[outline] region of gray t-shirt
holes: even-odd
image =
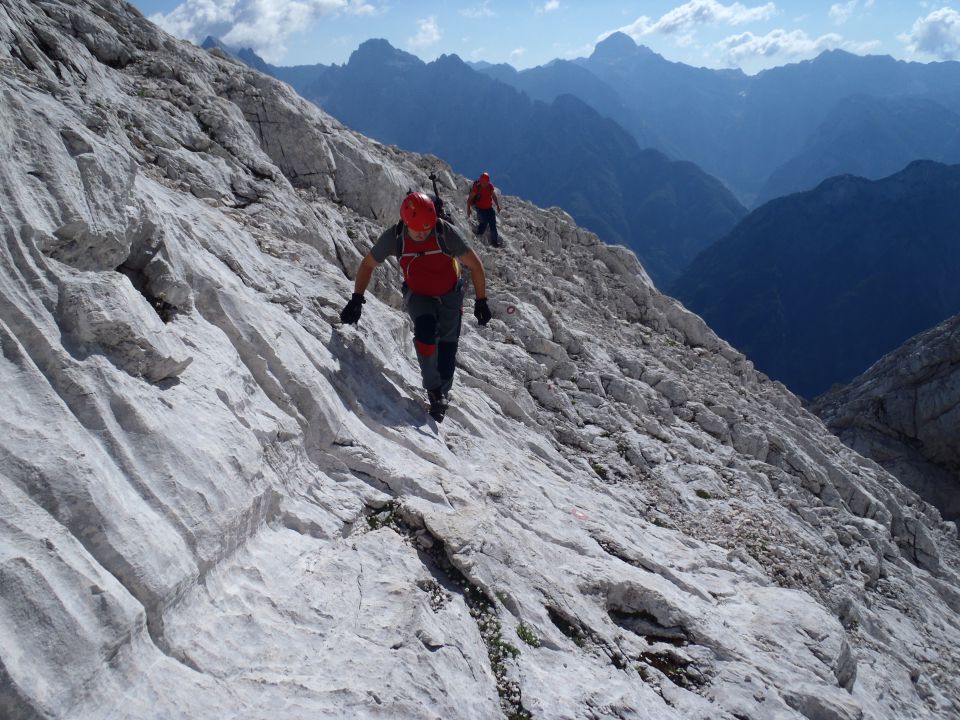
[[[396,225],[391,225],[381,234],[373,246],[370,252],[374,259],[379,263],[384,262],[388,257],[396,255]],[[456,229],[450,224],[442,220],[444,229],[443,243],[447,250],[455,257],[459,257],[469,252],[470,248]]]

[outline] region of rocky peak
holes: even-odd
[[[219,48],[225,52],[229,52],[229,47],[218,38],[208,34],[201,43],[200,47],[205,50],[209,50],[215,48]]]
[[[385,63],[397,66],[405,66],[409,65],[420,66],[424,64],[420,59],[411,54],[395,48],[386,39],[370,39],[362,43],[351,55],[347,63],[353,66],[370,67],[377,67]]]
[[[596,45],[590,59],[602,62],[614,62],[636,56],[641,48],[627,35],[621,32],[614,32]]]
[[[873,459],[953,520],[960,518],[960,316],[955,316],[937,326],[912,338],[877,362],[848,385],[835,388],[814,400],[813,409],[845,443],[865,456]]]
[[[118,0],[6,0],[0,19],[0,142],[0,349],[0,715],[11,718],[194,717],[344,717],[748,717],[821,718],[954,717],[960,708],[957,529],[881,468],[845,447],[780,384],[771,382],[674,300],[657,292],[633,254],[577,227],[565,212],[504,197],[503,251],[477,246],[486,266],[493,321],[483,330],[465,321],[453,405],[441,428],[427,422],[394,260],[379,268],[358,328],[338,323],[357,263],[395,213],[404,192],[438,170],[442,192],[457,213],[470,184],[434,157],[412,155],[356,135],[269,77],[165,35]]]

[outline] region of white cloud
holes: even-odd
[[[558,10],[560,6],[559,0],[548,0],[544,5],[537,8],[536,12],[539,14],[552,12]]]
[[[837,24],[843,24],[852,16],[855,11],[858,4],[858,0],[849,0],[848,2],[835,4],[831,5],[829,12],[829,17]]]
[[[915,21],[910,33],[901,34],[898,38],[907,45],[908,50],[912,53],[925,55],[944,60],[960,59],[960,13],[948,7],[944,7],[931,13],[925,17]]]
[[[491,17],[495,17],[496,13],[489,8],[489,0],[484,0],[480,5],[460,10],[461,15],[470,19],[479,19]]]
[[[434,16],[429,17],[418,21],[418,31],[416,35],[408,39],[408,44],[411,48],[418,49],[423,49],[435,44],[440,40],[442,33],[438,26]]]
[[[847,22],[855,13],[859,4],[859,0],[849,0],[843,3],[838,3],[831,5],[829,12],[829,17],[838,25]],[[864,0],[863,7],[865,10],[871,8],[874,4],[874,0]]]
[[[738,65],[751,58],[775,58],[793,59],[801,57],[811,57],[827,50],[842,49],[856,53],[865,53],[877,48],[881,44],[877,41],[861,42],[852,42],[835,33],[829,33],[813,39],[802,30],[787,31],[782,29],[776,29],[762,36],[757,36],[750,32],[730,36],[720,41],[717,46],[723,53],[725,59],[731,64]]]
[[[594,43],[588,43],[577,47],[560,51],[560,55],[565,58],[569,58],[588,57],[594,51],[596,47]],[[555,43],[554,47],[557,47]]]
[[[362,0],[349,0],[348,4],[344,11],[348,14],[357,15],[365,15],[370,16],[383,12],[373,5]]]
[[[526,52],[526,48],[516,48],[510,52],[509,56],[511,61],[515,62],[521,59]]]
[[[845,41],[842,48],[852,53],[864,55],[878,50],[883,47],[883,43],[877,40],[859,42],[849,41]]]
[[[643,15],[631,24],[617,29],[637,41],[644,36],[655,34],[669,34],[678,33],[689,36],[691,30],[697,26],[708,24],[722,24],[734,26],[769,19],[778,12],[775,5],[772,1],[760,6],[747,7],[737,1],[727,6],[716,0],[692,0],[671,10],[655,21]],[[610,34],[606,33],[602,38]]]
[[[198,42],[211,35],[219,38],[229,45],[252,48],[267,60],[273,62],[281,60],[286,52],[285,42],[291,34],[304,31],[319,18],[340,13],[362,15],[374,14],[379,11],[372,3],[361,0],[186,0],[169,13],[152,15],[149,19],[171,34]]]
[[[821,51],[838,47],[842,42],[842,36],[832,33],[812,40],[803,30],[786,31],[782,29],[776,29],[763,36],[757,36],[750,32],[730,36],[720,41],[717,45],[727,59],[735,63],[739,63],[748,58],[781,56],[786,57],[794,57],[813,54]]]

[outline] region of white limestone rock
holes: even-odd
[[[814,401],[813,408],[845,443],[877,462],[941,510],[950,519],[960,518],[960,412],[960,317],[955,317],[913,338],[880,360],[848,385],[826,393]]]
[[[692,408],[694,412],[694,418],[698,425],[713,436],[722,439],[729,436],[729,428],[726,421],[710,409],[700,403],[693,403]]]
[[[614,400],[630,406],[642,415],[649,412],[653,393],[644,391],[642,384],[623,378],[610,378],[604,388],[605,393]]]
[[[157,313],[133,287],[127,277],[118,272],[84,274],[66,278],[61,285],[57,318],[67,340],[83,355],[95,352],[104,352],[116,365],[132,375],[155,382],[179,376],[192,363],[192,358],[177,334],[166,326]]]
[[[113,269],[122,263],[129,251],[128,233],[136,221],[136,210],[132,197],[137,165],[120,147],[103,141],[96,133],[77,123],[76,119],[50,96],[30,88],[22,88],[17,92],[5,91],[0,106],[0,123],[4,146],[11,150],[0,174],[0,180],[14,188],[23,211],[9,220],[37,232],[39,249],[54,258],[83,270]],[[26,165],[32,173],[22,182],[11,174],[14,167]]]
[[[766,460],[769,447],[769,443],[765,434],[762,430],[758,429],[745,422],[738,422],[733,426],[731,438],[734,448],[739,452],[762,461]]]
[[[679,382],[673,377],[666,377],[654,384],[655,389],[666,398],[673,407],[684,405],[689,399],[690,395],[688,390]]]
[[[136,636],[146,635],[146,618],[142,607],[127,593],[122,584],[98,563],[69,529],[52,522],[48,513],[4,472],[0,474],[0,506],[5,531],[0,549],[0,604],[5,610],[0,626],[5,689],[0,695],[0,707],[8,718],[25,717],[30,706],[38,713],[58,714],[83,698],[83,680],[101,673],[103,648],[120,648]]]

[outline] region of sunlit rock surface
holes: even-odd
[[[960,585],[956,527],[880,468],[845,447],[781,385],[770,382],[679,304],[655,291],[634,256],[574,226],[567,214],[504,198],[503,250],[478,249],[486,264],[493,322],[478,330],[467,306],[453,406],[440,428],[428,421],[393,261],[378,271],[358,328],[338,324],[354,268],[403,197],[434,169],[456,213],[469,185],[438,161],[379,145],[350,132],[273,80],[163,34],[122,1],[6,0],[0,9],[0,717],[8,718],[615,718],[954,718],[960,710]]]

